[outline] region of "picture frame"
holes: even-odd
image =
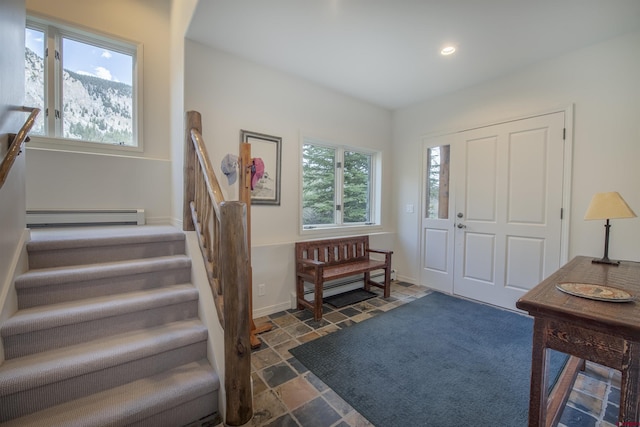
[[[245,130],[241,130],[241,142],[247,143],[251,143],[251,154],[252,158],[260,158],[264,164],[264,171],[263,175],[256,183],[251,192],[251,203],[257,205],[280,205],[281,173],[281,148],[282,138],[275,136]]]

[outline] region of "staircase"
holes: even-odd
[[[0,327],[6,359],[0,367],[0,423],[4,426],[198,426],[198,420],[218,412],[219,379],[207,359],[207,330],[198,317],[198,292],[191,282],[191,261],[185,254],[185,234],[175,228],[158,226],[134,226],[34,231],[28,244],[29,270],[15,280],[19,310]]]

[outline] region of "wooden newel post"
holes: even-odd
[[[194,145],[191,136],[191,129],[195,128],[202,134],[201,114],[196,111],[188,111],[185,116],[184,156],[183,187],[183,231],[194,231],[195,229],[191,213],[190,203],[195,200],[195,175],[196,157]]]
[[[245,237],[247,228],[246,213],[246,205],[240,202],[233,201],[221,203],[221,224],[220,228],[222,247],[229,248],[221,254],[221,273],[222,279],[225,284],[224,297],[225,382],[226,398],[226,425],[239,426],[247,423],[253,416],[252,403],[251,378],[250,312],[249,293],[248,289],[251,285],[248,273],[248,250]]]

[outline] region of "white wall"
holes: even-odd
[[[237,183],[231,188],[220,171],[220,162],[227,153],[238,153],[241,129],[282,137],[281,206],[253,205],[252,210],[252,246],[254,287],[259,283],[266,283],[266,296],[259,297],[254,289],[254,313],[265,313],[289,307],[289,293],[294,290],[293,243],[302,239],[299,233],[299,192],[300,134],[304,133],[338,143],[381,150],[383,158],[383,194],[391,194],[390,142],[391,134],[391,112],[337,93],[269,68],[263,67],[192,41],[186,41],[185,109],[201,111],[203,122],[203,134],[213,166],[219,178],[227,199],[238,200]],[[391,207],[385,198],[383,202],[383,232],[393,232],[394,227],[391,218]],[[390,249],[392,241],[381,236],[379,241],[372,240],[372,245],[386,243]]]
[[[552,60],[536,64],[522,71],[491,82],[446,95],[394,113],[393,204],[397,221],[396,266],[401,274],[412,280],[419,281],[419,210],[412,214],[404,214],[403,207],[407,204],[420,205],[422,137],[429,133],[455,130],[536,113],[574,104],[574,123],[573,166],[569,248],[569,259],[576,255],[603,256],[604,222],[582,220],[594,192],[619,191],[635,212],[640,215],[640,167],[640,85],[638,75],[640,68],[640,33],[635,33],[573,52]],[[640,260],[640,219],[612,220],[610,255],[612,259]]]
[[[26,0],[27,10],[86,28],[92,29],[143,44],[144,53],[143,76],[143,153],[117,155],[74,151],[54,151],[30,148],[27,169],[27,208],[145,208],[148,222],[169,222],[171,214],[170,148],[170,0],[114,0],[106,1],[64,0]],[[98,170],[93,169],[93,165],[100,165]]]
[[[0,41],[4,47],[0,51],[0,162],[4,159],[8,149],[9,133],[17,133],[27,117],[26,113],[16,111],[16,106],[21,106],[24,101],[24,74],[22,63],[24,56],[23,50],[24,42],[24,29],[25,12],[23,0],[11,0],[0,4]],[[4,185],[0,189],[0,247],[0,285],[4,284],[15,251],[25,229],[25,218],[24,214],[25,200],[25,154],[21,153],[18,157],[11,170]]]
[[[183,202],[184,121],[185,112],[184,103],[185,47],[185,35],[191,21],[198,0],[172,0],[171,5],[171,59],[170,63],[171,109],[171,157],[172,161],[171,174],[171,186],[172,192],[171,211],[172,223],[182,229]]]
[[[0,191],[0,322],[11,316],[17,309],[17,299],[13,285],[13,277],[26,270],[26,258],[22,249],[28,236],[25,226],[25,154],[23,151],[16,159]],[[0,51],[0,162],[4,159],[8,149],[9,133],[16,134],[27,118],[27,114],[15,110],[24,103],[24,72],[23,68],[24,48],[24,33],[25,11],[24,0],[0,1],[0,42],[3,47]],[[0,364],[4,359],[4,353],[0,342]]]

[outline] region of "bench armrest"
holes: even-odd
[[[324,262],[311,259],[305,259],[307,258],[303,259],[297,259],[297,263],[310,265],[311,266],[321,266],[327,264]]]
[[[367,249],[367,252],[371,252],[385,254],[393,254],[393,251],[387,250],[368,249]]]
[[[384,254],[385,258],[384,262],[390,267],[391,263],[391,256],[393,253],[393,251],[387,250],[367,249],[366,252],[369,253],[375,253]]]
[[[311,259],[296,259],[296,275],[300,277],[314,277],[318,278],[322,277],[324,269],[325,262],[318,261]],[[305,272],[305,267],[311,267],[313,274],[310,274],[310,271]]]

